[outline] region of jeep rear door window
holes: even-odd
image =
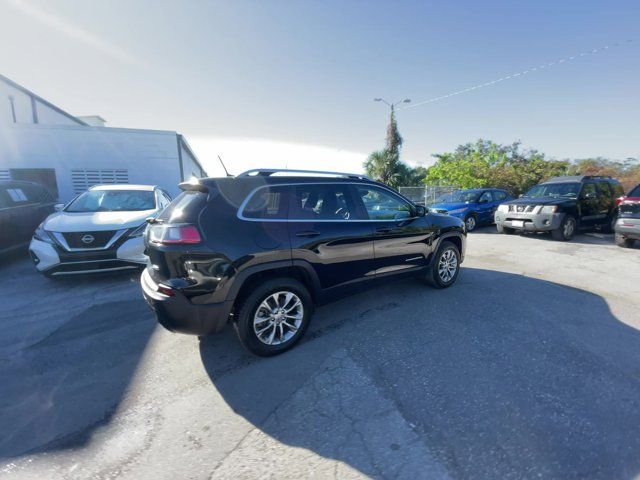
[[[357,192],[363,203],[370,220],[398,220],[410,218],[412,214],[412,208],[410,204],[394,194],[381,188],[370,186],[357,186]]]
[[[286,219],[288,212],[288,195],[289,187],[285,186],[271,186],[269,187],[262,187],[255,191],[248,200],[242,211],[242,215],[246,218],[259,219]]]
[[[315,184],[311,185],[296,185],[292,208],[289,218],[293,220],[345,220],[356,219],[358,215],[353,201],[349,193],[349,189],[348,185],[333,184]]]

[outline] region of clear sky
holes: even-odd
[[[598,156],[620,159],[640,156],[640,1],[551,0],[521,1],[298,1],[111,1],[57,0],[38,1],[0,0],[0,72],[73,114],[100,114],[113,126],[177,130],[185,135],[211,173],[218,173],[215,155],[220,153],[235,173],[248,166],[281,166],[357,170],[368,153],[383,146],[388,111],[384,105],[371,101],[375,96],[395,101],[409,96],[415,103],[618,42],[622,44],[443,100],[398,112],[399,128],[405,140],[403,158],[412,164],[433,162],[431,155],[481,137],[505,143],[519,140],[556,158]]]

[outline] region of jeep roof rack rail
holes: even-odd
[[[356,179],[360,179],[374,181],[369,177],[363,174],[357,174],[340,172],[293,169],[251,169],[238,175],[238,177],[261,176],[270,176],[276,173],[300,173],[304,174],[327,175]]]

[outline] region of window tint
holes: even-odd
[[[242,215],[247,218],[278,219],[286,219],[288,207],[288,187],[284,186],[275,186],[273,187],[265,187],[261,188],[254,193],[249,200],[242,211]]]
[[[293,200],[293,206],[289,217],[290,219],[329,220],[342,220],[357,219],[357,213],[354,203],[351,198],[348,185],[332,184],[316,184],[314,185],[299,185],[295,186],[295,194]]]
[[[501,191],[494,191],[493,194],[495,201],[502,201],[506,199],[507,198],[507,194],[505,192]]]
[[[411,217],[412,212],[412,208],[410,204],[390,192],[377,187],[359,186],[357,189],[359,197],[361,198],[370,220],[398,220]]]
[[[598,195],[600,196],[611,197],[611,191],[608,182],[599,182],[597,183],[597,187]]]
[[[628,196],[631,197],[640,197],[640,184],[630,191]]]
[[[588,183],[583,186],[581,197],[584,198],[588,196],[586,195],[593,196],[591,195],[596,195],[596,187],[594,183]]]
[[[492,202],[492,197],[491,192],[483,192],[478,201],[480,203],[488,203]]]

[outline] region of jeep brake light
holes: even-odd
[[[150,242],[165,245],[190,244],[196,244],[201,242],[201,237],[197,228],[192,225],[168,225],[160,224],[158,225],[152,225],[148,232],[148,238]]]

